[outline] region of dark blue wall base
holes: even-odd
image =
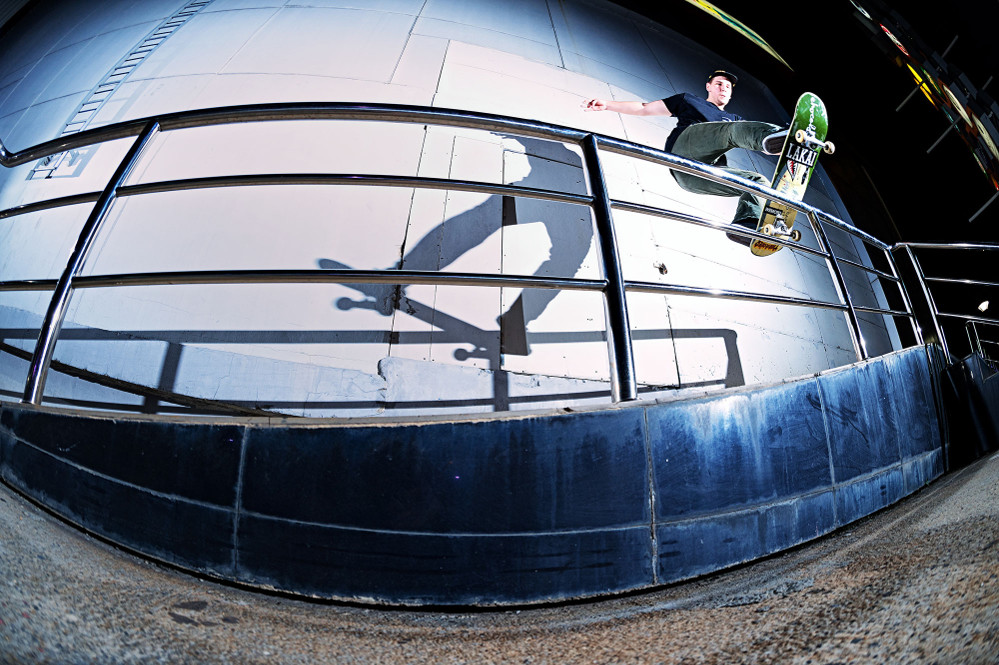
[[[894,503],[942,474],[944,466],[929,348],[918,347],[814,377],[775,386],[728,391],[704,398],[578,412],[390,422],[227,420],[109,415],[7,404],[0,406],[0,472],[4,481],[77,524],[135,551],[209,576],[316,597],[376,603],[442,605],[502,605],[565,600],[651,587],[708,573],[792,547]]]

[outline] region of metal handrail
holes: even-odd
[[[845,276],[839,263],[833,253],[827,236],[821,223],[815,213],[809,212],[808,214],[820,248],[832,258],[828,263],[828,267],[834,278],[834,283],[838,291],[838,295],[848,307],[851,337],[855,348],[859,350],[860,359],[866,359],[868,354],[856,308],[851,297]]]
[[[981,323],[989,325],[999,325],[999,319],[942,311],[937,305],[931,288],[933,284],[949,285],[953,286],[999,288],[999,282],[988,280],[960,279],[928,275],[913,250],[981,251],[999,251],[999,244],[981,243],[942,243],[920,242],[902,242],[892,246],[892,251],[904,250],[915,270],[916,277],[927,304],[934,328],[946,357],[950,357],[951,352],[940,319],[947,318],[965,321],[966,324]],[[973,353],[981,351],[980,346],[976,349],[976,345],[969,340],[969,344]]]
[[[981,243],[939,243],[917,242],[899,242],[891,248],[906,247],[917,249],[933,249],[956,250],[999,250],[999,244]]]
[[[367,283],[429,285],[450,285],[504,287],[525,287],[543,289],[593,291],[604,290],[607,280],[591,280],[575,278],[551,278],[521,275],[492,275],[473,273],[406,270],[361,270],[339,269],[287,270],[265,270],[182,271],[80,276],[75,279],[74,286],[79,289],[136,286],[252,284],[328,283]]]
[[[834,253],[822,227],[822,223],[827,223],[882,251],[893,271],[897,273],[889,245],[841,220],[812,206],[781,196],[774,196],[774,190],[754,182],[735,178],[720,169],[650,148],[613,138],[598,136],[600,148],[620,154],[642,159],[722,183],[732,185],[744,191],[756,193],[772,200],[778,200],[807,215],[819,244],[818,251],[797,243],[782,241],[782,244],[794,250],[823,256],[827,261],[840,298],[845,302],[853,343],[860,359],[866,359],[868,355],[857,311],[876,311],[882,314],[897,315],[893,310],[876,310],[854,306],[840,263],[844,263],[897,282],[902,292],[903,301],[910,310],[901,315],[910,319],[918,340],[921,336],[901,281],[873,268],[837,257]],[[728,232],[734,232],[744,237],[768,239],[765,235],[753,231],[730,228]],[[637,204],[628,204],[628,209],[637,210]],[[665,215],[681,221],[688,221],[672,215]],[[647,206],[644,212],[652,212]]]
[[[597,244],[608,285],[604,292],[605,298],[611,376],[619,379],[611,382],[613,402],[637,400],[637,382],[627,303],[626,290],[613,221],[611,203],[599,156],[599,139],[591,133],[581,143],[585,168],[594,200],[593,210],[595,221]]]
[[[897,275],[886,273],[873,267],[864,265],[851,260],[840,257],[838,259],[840,263],[855,268],[859,269],[885,280],[898,283],[902,281]]]
[[[241,105],[182,111],[119,122],[60,137],[17,152],[10,152],[0,140],[0,166],[12,167],[63,152],[106,142],[139,136],[149,122],[156,121],[162,131],[227,124],[303,120],[355,120],[427,124],[512,133],[521,136],[580,143],[589,133],[573,128],[503,116],[452,109],[390,104],[361,104],[330,102],[278,103]]]
[[[2,219],[56,208],[87,203],[95,203],[100,197],[102,192],[89,192],[91,193],[78,194],[26,204],[19,205],[12,208],[0,211],[0,219]]]
[[[883,251],[889,250],[890,246],[873,236],[828,213],[803,202],[790,199],[770,188],[732,175],[716,167],[651,148],[619,139],[595,134],[602,149],[615,153],[642,159],[724,184],[732,185],[743,191],[754,193],[790,206],[799,211],[819,215],[832,225]]]
[[[934,277],[926,277],[926,282],[933,283],[952,284],[968,286],[976,286],[999,287],[999,282],[984,281],[980,280],[958,279]]]
[[[693,296],[718,299],[760,302],[769,304],[790,305],[826,309],[839,310],[845,312],[849,309],[847,305],[794,297],[701,287],[672,285],[640,281],[625,281],[628,292],[638,292]]]
[[[12,167],[63,152],[120,139],[138,136],[149,122],[156,122],[162,131],[226,124],[278,121],[334,119],[429,124],[517,134],[521,136],[581,144],[589,135],[595,137],[599,149],[647,160],[760,195],[791,206],[799,211],[820,214],[827,222],[882,250],[891,249],[885,243],[840,219],[800,201],[796,201],[760,184],[739,178],[718,168],[624,140],[564,126],[491,114],[452,109],[390,104],[358,104],[331,102],[279,103],[244,105],[175,112],[120,122],[57,138],[17,152],[10,152],[0,140],[0,166]]]
[[[611,205],[613,209],[660,217],[683,222],[687,224],[718,230],[719,224],[700,218],[678,212],[647,205],[611,199]],[[773,241],[772,237],[748,228],[726,226],[725,231],[731,233],[737,233],[744,237]],[[793,241],[780,241],[787,246],[793,246],[795,251],[827,258],[827,253]]]
[[[118,197],[199,189],[255,186],[322,185],[342,185],[388,187],[402,187],[418,189],[447,189],[455,191],[512,196],[581,205],[592,205],[594,197],[520,186],[413,176],[388,176],[361,174],[319,174],[227,175],[126,185],[118,189]]]
[[[11,167],[70,150],[131,137],[137,137],[104,190],[25,204],[0,212],[1,219],[57,207],[95,203],[60,280],[29,280],[0,282],[0,291],[53,290],[53,295],[39,334],[25,388],[24,401],[37,404],[41,401],[46,376],[71,293],[77,288],[163,284],[276,283],[308,282],[446,284],[592,290],[604,292],[613,400],[624,401],[638,398],[625,293],[629,291],[659,292],[826,308],[846,312],[858,357],[867,358],[857,312],[914,317],[909,311],[854,306],[839,262],[900,283],[887,245],[847,223],[805,203],[795,201],[771,189],[707,165],[633,143],[572,128],[526,120],[458,110],[384,104],[280,103],[185,111],[116,123],[66,136],[12,153],[0,141],[0,165]],[[84,276],[80,273],[90,247],[116,198],[162,192],[208,188],[290,184],[357,185],[445,189],[539,199],[588,206],[593,210],[604,279],[592,280],[394,270],[200,271]],[[591,194],[581,195],[527,187],[447,179],[359,174],[289,174],[218,176],[126,185],[127,179],[154,135],[162,131],[224,124],[307,119],[337,119],[430,124],[475,129],[577,144],[582,150]],[[643,159],[785,203],[807,215],[819,243],[819,250],[792,241],[781,242],[791,250],[825,257],[842,303],[837,303],[720,289],[707,289],[623,280],[611,210],[622,209],[662,216],[750,237],[768,238],[755,231],[722,226],[673,211],[612,200],[606,191],[599,153],[603,150]],[[834,226],[885,252],[896,276],[835,256],[825,235],[822,224]]]
[[[966,334],[968,335],[969,344],[973,352],[977,353],[982,359],[994,365],[999,358],[993,358],[984,349],[976,324],[981,324],[987,326],[993,326],[999,329],[999,321],[968,320],[965,325]],[[999,346],[999,341],[989,340],[986,342],[993,345]]]
[[[55,345],[66,313],[73,288],[73,281],[82,268],[94,240],[116,197],[116,191],[130,175],[140,156],[160,127],[154,120],[146,124],[117,169],[96,203],[81,231],[79,238],[62,275],[54,290],[49,306],[44,318],[28,373],[24,395],[24,401],[35,404],[40,404]]]

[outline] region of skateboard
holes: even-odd
[[[799,97],[785,143],[782,149],[771,185],[774,190],[796,201],[802,200],[821,152],[832,154],[836,147],[830,142],[824,141],[829,127],[825,105],[817,95],[807,92]],[[764,205],[756,231],[781,240],[801,241],[801,231],[792,229],[798,210],[779,202],[767,200]],[[780,243],[755,238],[749,246],[755,256],[769,256],[784,247]]]

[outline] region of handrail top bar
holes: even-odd
[[[310,120],[331,119],[438,124],[490,131],[507,131],[518,135],[578,143],[587,135],[585,131],[551,124],[484,113],[454,109],[392,104],[367,104],[336,102],[275,102],[188,110],[128,120],[93,128],[47,141],[17,152],[10,153],[0,140],[0,165],[11,167],[72,149],[138,135],[149,121],[159,122],[161,131],[215,125],[285,120]]]
[[[14,153],[9,152],[0,139],[0,166],[13,167],[72,149],[139,135],[149,122],[158,122],[161,131],[215,125],[284,120],[308,120],[331,119],[435,124],[488,131],[509,132],[520,136],[568,142],[578,144],[592,134],[601,148],[657,162],[690,173],[709,176],[714,179],[766,197],[786,203],[805,213],[818,214],[833,225],[884,251],[889,249],[888,245],[844,221],[807,204],[787,198],[757,183],[739,178],[717,168],[632,142],[574,128],[531,120],[465,110],[399,104],[327,102],[274,102],[188,110],[118,122],[50,140]]]
[[[53,139],[12,153],[8,151],[0,139],[0,166],[11,168],[72,149],[85,147],[90,145],[138,136],[151,118],[147,117],[134,120],[125,121],[82,131]]]
[[[892,250],[899,248],[928,249],[951,249],[974,250],[999,250],[999,243],[939,243],[917,242],[900,242],[892,246]]]

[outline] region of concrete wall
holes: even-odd
[[[386,419],[355,422],[122,416],[10,404],[0,405],[0,479],[74,522],[123,546],[187,569],[249,585],[324,598],[396,604],[491,605],[554,601],[648,588],[713,572],[800,544],[881,509],[914,492],[943,472],[944,460],[931,348],[917,347],[854,366],[787,383],[729,391],[716,396],[569,412],[553,411],[483,417]]]
[[[43,2],[0,45],[0,138],[13,151],[86,127],[184,109],[273,101],[390,102],[491,112],[587,129],[660,148],[676,121],[582,112],[579,102],[591,96],[649,100],[684,91],[702,93],[705,73],[722,65],[743,75],[730,109],[746,117],[783,122],[788,116],[759,80],[682,36],[683,26],[661,26],[601,0],[470,1],[212,0],[184,12],[184,2],[117,0],[99,3]],[[518,409],[607,401],[608,366],[601,298],[580,293],[451,287],[254,286],[99,289],[75,295],[55,360],[113,378],[289,414],[339,416]],[[116,204],[83,273],[240,268],[401,268],[586,277],[599,275],[590,215],[578,206],[521,200],[505,207],[502,197],[458,192],[347,187],[273,187],[169,193],[130,198]],[[229,173],[336,172],[450,177],[583,192],[586,184],[575,147],[486,132],[355,122],[293,122],[175,131],[157,138],[133,181]],[[644,390],[707,390],[772,381],[840,366],[856,359],[843,315],[822,310],[635,294],[629,298],[639,378]],[[786,251],[758,260],[717,231],[620,212],[615,217],[626,278],[834,300],[830,271],[816,259]],[[87,213],[87,205],[0,219],[0,280],[57,278]],[[29,164],[0,173],[0,209],[57,196],[100,190],[127,146],[117,143],[43,164]],[[608,156],[605,166],[614,198],[676,209],[723,224],[731,218],[735,200],[683,193],[663,169]],[[64,376],[52,376],[45,397],[53,403],[146,410],[172,408]],[[10,345],[30,350],[46,303],[45,294],[0,293],[0,336]],[[820,166],[806,200],[848,221],[849,215]],[[864,333],[872,355],[901,347],[893,326],[878,317],[867,317]],[[13,398],[23,391],[25,361],[0,353],[0,394]],[[885,305],[880,287],[859,271],[847,271],[858,304]],[[774,158],[739,152],[731,164],[771,173]],[[870,262],[850,237],[833,234],[842,254]]]

